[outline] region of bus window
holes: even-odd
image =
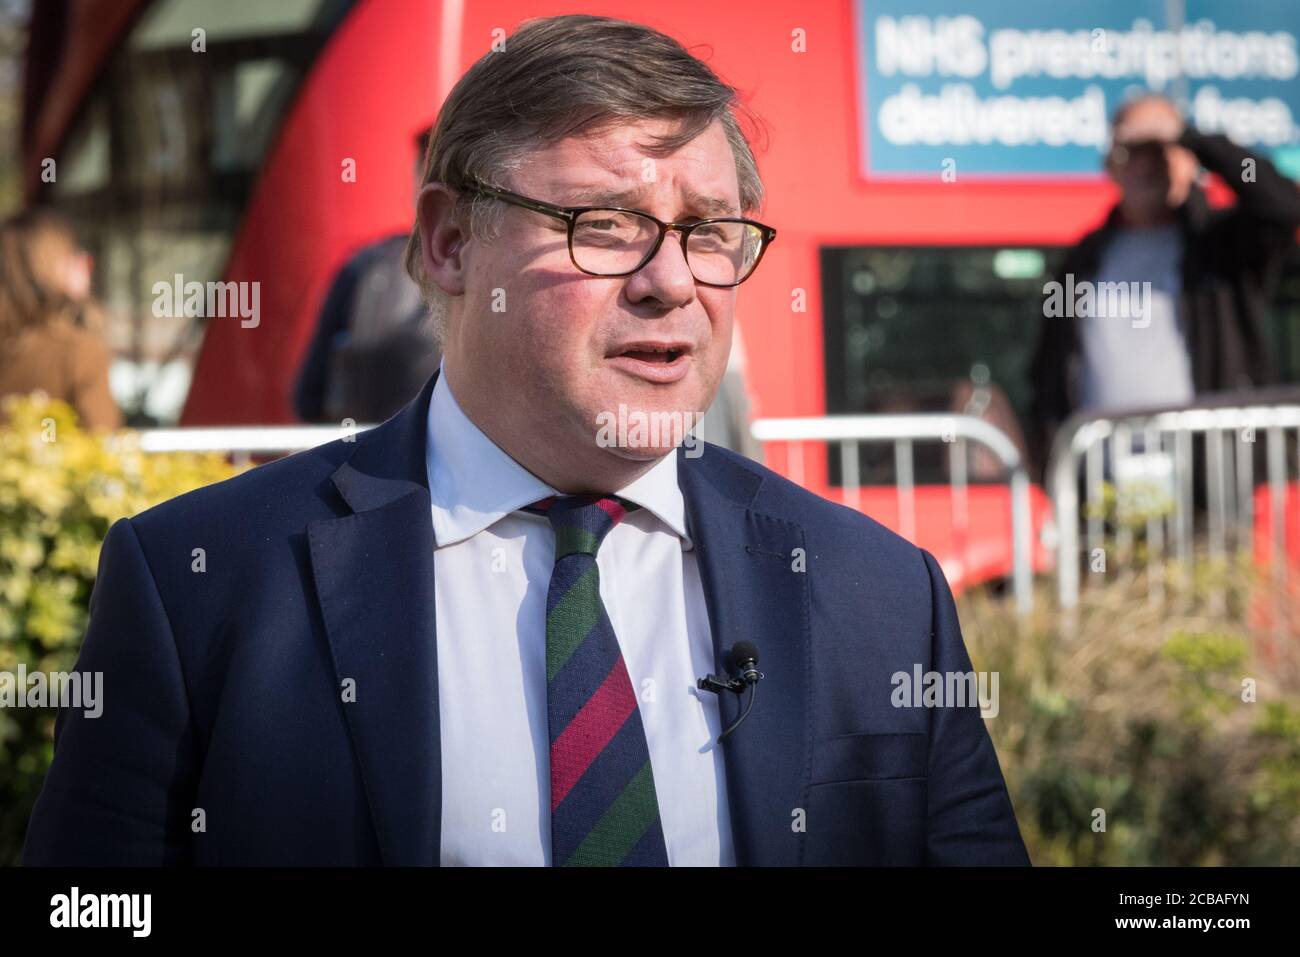
[[[824,301],[826,407],[829,414],[965,411],[973,394],[1000,393],[1008,417],[1023,423],[1029,404],[1028,369],[1038,332],[1044,283],[1049,280],[1064,250],[1057,248],[893,247],[830,247],[821,251]],[[892,447],[861,446],[861,479],[865,484],[894,481]],[[930,444],[915,447],[917,481],[945,481],[942,450]],[[832,454],[831,479],[838,484],[838,454]]]

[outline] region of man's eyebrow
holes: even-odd
[[[645,188],[623,189],[597,186],[593,187],[577,188],[571,191],[560,190],[568,199],[559,205],[569,206],[598,206],[609,205],[640,209],[645,197]],[[734,204],[722,198],[704,195],[688,188],[683,192],[688,205],[697,215],[712,216],[739,216]]]

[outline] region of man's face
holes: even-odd
[[[1198,162],[1190,151],[1173,143],[1181,133],[1182,122],[1173,106],[1164,100],[1154,98],[1133,104],[1113,132],[1112,139],[1116,145],[1107,160],[1107,170],[1124,194],[1125,202],[1136,208],[1153,212],[1175,209],[1183,204],[1198,171]]]
[[[513,429],[528,432],[512,439],[585,455],[596,446],[600,427],[625,406],[627,414],[677,413],[694,417],[708,409],[728,363],[736,290],[697,285],[687,265],[677,231],[668,232],[655,257],[634,275],[600,278],[579,271],[569,257],[564,220],[505,204],[498,238],[488,246],[471,239],[464,248],[465,290],[461,312],[451,323],[444,346],[449,369],[454,367],[457,392],[473,392],[462,405],[494,420],[494,439]],[[522,169],[494,185],[555,205],[617,205],[645,211],[666,222],[741,214],[735,161],[720,121],[671,154],[655,157],[637,145],[672,127],[667,121],[645,120],[572,137],[530,154]],[[603,454],[650,461],[667,453],[683,436],[663,428],[656,444],[604,448]],[[721,201],[726,210],[704,208],[701,199]]]

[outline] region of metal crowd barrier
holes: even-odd
[[[1300,439],[1300,391],[1285,389],[1212,396],[1186,407],[1133,410],[1094,416],[1080,414],[1067,421],[1056,435],[1047,473],[1058,538],[1058,594],[1061,608],[1074,609],[1080,597],[1082,558],[1091,562],[1108,554],[1103,489],[1109,480],[1112,489],[1135,488],[1143,482],[1151,495],[1168,500],[1163,510],[1132,511],[1124,522],[1125,497],[1121,490],[1117,498],[1115,550],[1126,555],[1132,545],[1134,527],[1145,527],[1149,594],[1153,601],[1164,595],[1163,559],[1170,550],[1190,574],[1197,560],[1198,545],[1203,547],[1209,562],[1226,558],[1231,550],[1254,549],[1256,461],[1262,452],[1266,462],[1261,479],[1267,484],[1272,568],[1275,581],[1284,584],[1288,465],[1287,437],[1294,432]],[[1194,490],[1202,490],[1203,508],[1196,507]],[[1198,456],[1192,447],[1196,436],[1204,445]],[[1080,510],[1080,484],[1083,488],[1085,508]]]
[[[229,452],[237,463],[246,464],[253,455],[282,455],[304,450],[347,436],[360,434],[374,425],[364,424],[350,427],[332,426],[274,426],[196,427],[144,429],[137,431],[141,450],[149,452]]]
[[[1028,474],[1018,448],[1006,434],[984,420],[969,416],[946,414],[914,414],[765,419],[752,422],[751,433],[759,442],[790,442],[790,478],[797,483],[804,483],[803,441],[839,442],[843,456],[843,503],[856,508],[859,500],[858,444],[893,442],[900,521],[903,537],[914,538],[916,523],[913,442],[949,443],[953,448],[951,479],[954,528],[964,527],[967,513],[967,442],[972,442],[989,450],[1007,472],[1010,486],[1013,572],[1011,581],[1018,608],[1026,612],[1032,608],[1031,524]],[[140,449],[150,452],[225,452],[239,462],[246,462],[254,455],[279,455],[304,450],[345,436],[358,434],[373,426],[359,425],[349,428],[330,426],[194,427],[139,430]]]
[[[914,540],[916,523],[913,443],[925,441],[952,445],[950,477],[954,529],[965,527],[967,513],[967,442],[973,442],[991,451],[1008,475],[1011,496],[1012,582],[1017,609],[1026,613],[1032,609],[1032,536],[1029,475],[1018,448],[1006,434],[983,419],[959,414],[927,413],[759,419],[751,424],[751,434],[762,443],[788,442],[787,477],[798,484],[805,484],[804,442],[838,442],[841,451],[843,504],[857,509],[860,501],[859,446],[864,443],[892,443],[901,535]]]

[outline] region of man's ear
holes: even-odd
[[[426,277],[446,293],[453,296],[464,294],[464,263],[461,255],[466,239],[455,216],[456,194],[442,183],[430,182],[422,188],[417,199],[417,212],[421,242],[422,262]]]

